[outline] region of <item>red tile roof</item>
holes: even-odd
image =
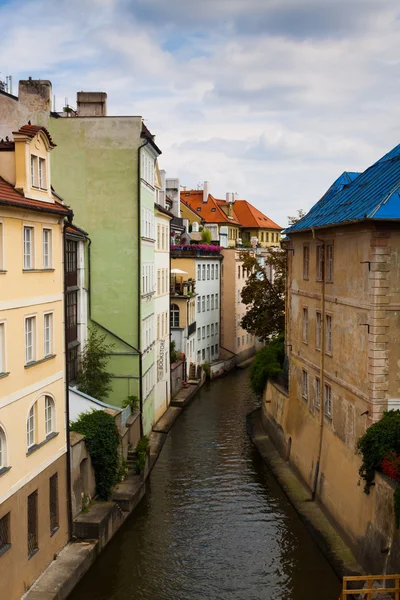
[[[0,205],[28,209],[36,211],[52,213],[68,216],[73,212],[66,206],[57,202],[53,203],[40,201],[27,198],[20,192],[16,190],[13,186],[1,177],[0,178]]]
[[[56,147],[56,144],[53,142],[49,132],[45,127],[28,124],[23,126],[17,131],[12,133],[17,134],[21,134],[31,138],[35,137],[39,131],[43,131],[47,137],[49,141],[49,143],[52,148]]]
[[[225,224],[229,223],[235,225],[240,225],[240,224],[233,206],[232,217],[230,219],[221,207],[222,204],[228,205],[225,201],[215,199],[211,194],[209,194],[207,203],[203,203],[203,190],[190,190],[181,192],[181,198],[185,204],[186,204],[207,223],[221,223]]]
[[[236,200],[234,205],[235,211],[241,223],[242,227],[249,228],[264,228],[282,230],[283,228],[278,225],[266,216],[246,200]]]

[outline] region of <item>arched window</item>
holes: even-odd
[[[28,449],[36,444],[36,401],[32,406],[29,412],[27,420],[27,445]]]
[[[171,327],[179,327],[179,309],[178,305],[174,304],[172,304],[171,307]]]
[[[49,396],[45,396],[45,432],[47,437],[50,434],[54,431],[54,403],[53,399]]]
[[[4,430],[0,426],[0,470],[6,467],[7,465],[7,459],[6,442],[6,438]]]

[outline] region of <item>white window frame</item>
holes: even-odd
[[[324,414],[330,418],[332,417],[332,389],[330,385],[325,383],[324,386]]]
[[[5,271],[5,232],[4,223],[0,218],[0,271]]]
[[[171,327],[179,327],[180,321],[180,309],[178,304],[173,303],[172,305],[171,303]],[[176,324],[176,316],[178,317],[177,321],[178,323],[176,326],[175,322]]]
[[[217,263],[215,266],[215,279],[218,280],[219,276],[219,266]]]
[[[215,296],[215,309],[218,309],[219,308],[218,299],[218,293],[216,293]]]
[[[308,307],[303,307],[303,311],[302,330],[303,328],[302,335],[302,339],[303,343],[308,344],[308,327],[309,323],[308,314]]]
[[[328,354],[332,354],[332,315],[327,314],[326,317],[326,334],[325,347],[326,345],[325,352]]]
[[[24,270],[30,270],[34,269],[35,265],[35,228],[33,225],[23,224],[23,266]],[[30,241],[27,240],[25,234],[29,231],[30,233]],[[29,254],[27,251],[27,247],[29,243]]]
[[[42,230],[42,257],[43,269],[52,269],[53,263],[52,241],[53,235],[53,229],[45,226]],[[48,236],[48,239],[46,243],[46,236]],[[46,251],[47,248],[47,253]]]
[[[320,408],[321,395],[321,385],[320,378],[318,377],[315,378],[316,385],[315,406],[318,408]]]
[[[54,353],[53,346],[54,316],[53,318],[54,311],[44,312],[43,321],[43,331],[44,353],[44,357],[50,356]],[[46,326],[46,322],[47,318],[49,321],[49,327]],[[49,334],[47,335],[46,331],[49,331]]]
[[[6,433],[4,428],[1,424],[0,427],[0,470],[6,468],[8,464],[7,449],[7,438]]]
[[[316,349],[320,350],[321,349],[322,331],[322,314],[320,311],[316,311],[316,342],[315,340]]]
[[[35,188],[39,188],[38,181],[38,156],[31,154],[30,160],[31,180],[31,186]]]
[[[36,348],[37,340],[37,317],[34,313],[33,315],[26,315],[24,318],[24,329],[25,343],[24,348],[25,346],[25,364],[27,365],[36,362],[37,358],[37,346]],[[32,322],[32,326],[31,335],[32,337],[30,346],[27,345],[27,336],[28,334],[27,329],[27,325],[28,321]],[[32,349],[30,354],[28,357],[28,346]]]
[[[47,190],[47,184],[46,161],[43,157],[38,157],[38,185],[39,189],[43,190]]]
[[[45,394],[45,431],[46,437],[53,433],[54,433],[55,429],[54,424],[55,426],[55,404],[54,400],[51,395]]]
[[[35,401],[30,408],[28,414],[26,423],[27,445],[28,450],[36,444],[36,421],[37,401]]]
[[[7,373],[7,358],[6,347],[7,349],[6,340],[6,321],[0,321],[0,374]]]
[[[200,281],[201,281],[201,266],[199,263],[197,266],[197,280]]]

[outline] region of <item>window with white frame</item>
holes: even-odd
[[[162,248],[161,243],[161,225],[159,224],[157,224],[157,250],[160,250]]]
[[[5,323],[3,322],[4,323],[0,323],[0,374],[5,373],[6,373],[6,353],[5,332]]]
[[[241,291],[239,288],[237,291],[237,302],[240,303],[241,301]]]
[[[206,308],[205,310],[205,295],[203,295],[202,298],[202,312],[205,312]]]
[[[6,438],[5,433],[2,427],[0,427],[0,470],[6,467],[7,465],[7,457]]]
[[[25,318],[25,363],[28,364],[36,360],[36,317],[33,316]]]
[[[214,280],[214,276],[215,268],[213,263],[211,266],[211,279]]]
[[[38,174],[39,188],[44,190],[47,189],[46,176],[46,163],[45,159],[39,157],[38,162]]]
[[[30,159],[31,169],[31,185],[34,187],[38,187],[38,157],[34,155],[31,155]]]
[[[149,239],[154,239],[154,229],[155,231],[154,222],[154,212],[145,207],[142,207],[142,231],[141,233],[142,237]]]
[[[48,269],[52,267],[52,229],[43,229],[42,249],[43,257],[42,255],[43,261],[43,269]]]
[[[176,304],[172,304],[171,307],[171,327],[179,327],[179,306]]]
[[[210,264],[207,264],[207,280],[210,280]]]
[[[215,309],[218,309],[218,293],[216,293],[215,296]]]
[[[211,324],[211,336],[214,336],[214,324]]]
[[[142,342],[143,350],[147,350],[155,341],[154,330],[154,314],[149,316],[142,320]]]
[[[142,295],[153,293],[154,291],[154,264],[150,263],[142,263]]]
[[[210,295],[207,295],[207,311],[211,310],[210,309]]]
[[[326,315],[326,352],[328,353],[332,353],[332,316],[328,315]]]
[[[215,309],[214,308],[214,294],[211,294],[211,310]]]
[[[332,415],[332,393],[331,386],[327,384],[325,384],[324,389],[324,406],[325,414],[329,417],[333,416]]]
[[[166,226],[162,226],[162,250],[167,250],[166,243],[167,236],[166,233]]]
[[[30,409],[28,414],[27,421],[27,445],[28,449],[35,445],[36,441],[36,401]]]
[[[44,316],[44,356],[50,356],[53,352],[53,342],[52,344],[53,336],[53,313],[45,313]]]
[[[24,264],[24,269],[30,269],[34,268],[34,228],[30,226],[24,226],[23,233],[23,242]]]
[[[201,298],[199,295],[197,298],[197,312],[198,314],[201,313]]]
[[[316,348],[319,349],[321,348],[321,343],[322,327],[321,312],[317,311],[316,314]]]
[[[321,393],[320,379],[317,376],[315,380],[316,390],[315,401],[315,405],[318,409],[320,407]]]
[[[303,341],[304,343],[308,343],[308,308],[304,307],[303,310]]]
[[[0,220],[0,271],[5,270],[4,247],[4,227],[2,222]]]
[[[202,279],[203,281],[206,280],[206,267],[204,263],[202,266]]]
[[[207,337],[210,337],[210,326],[208,323],[207,328]]]
[[[307,399],[308,397],[308,375],[307,371],[303,369],[302,372],[302,394],[303,398]]]
[[[45,432],[47,436],[54,432],[54,402],[51,397],[46,395],[45,398]]]
[[[202,339],[205,339],[205,326],[203,326],[202,329]]]
[[[201,265],[197,265],[197,277],[198,281],[201,281]]]
[[[197,340],[200,340],[201,338],[201,329],[199,326],[197,329]]]
[[[219,277],[219,266],[217,263],[215,266],[215,279],[217,280]]]

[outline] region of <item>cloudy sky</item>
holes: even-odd
[[[74,107],[77,90],[108,92],[108,114],[143,115],[163,152],[160,163],[170,176],[180,176],[181,185],[196,188],[204,180],[210,180],[213,195],[224,198],[227,190],[249,200],[281,225],[300,208],[309,209],[343,170],[362,170],[400,141],[400,3],[390,0],[67,0],[0,0],[1,43],[0,48],[0,79],[11,73],[15,81],[29,76],[52,80],[58,111],[62,108],[65,96]]]

